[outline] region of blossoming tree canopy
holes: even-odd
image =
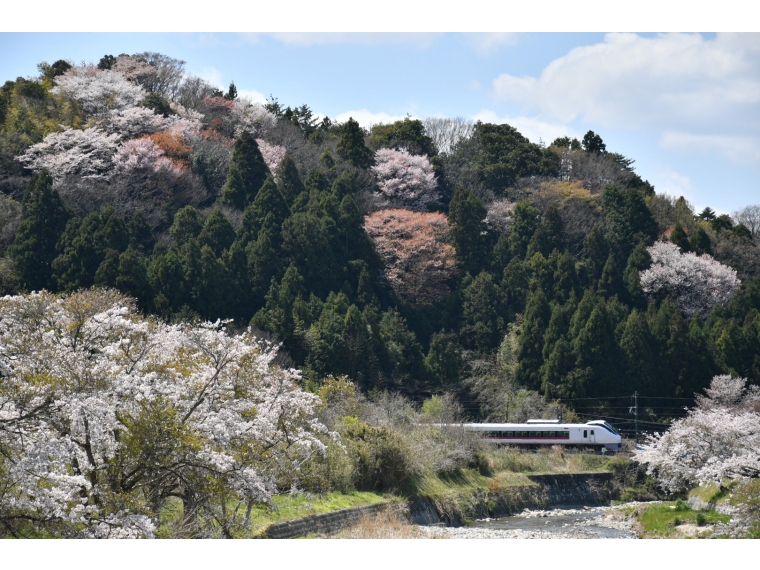
[[[286,153],[286,148],[282,146],[269,143],[262,139],[256,139],[259,149],[266,164],[270,171],[274,174],[277,170]]]
[[[67,128],[61,132],[51,133],[41,142],[30,147],[16,159],[26,167],[36,171],[48,169],[53,177],[57,180],[67,176],[78,176],[84,178],[98,178],[107,177],[112,164],[112,157],[118,147],[119,138],[118,134],[109,134],[95,126],[84,130],[72,129]]]
[[[371,167],[376,177],[381,194],[394,205],[404,205],[415,210],[425,210],[428,203],[435,201],[438,197],[436,192],[437,184],[431,163],[426,156],[415,156],[407,152],[384,148],[377,151],[375,155],[375,166]]]
[[[374,239],[376,247],[386,266],[386,278],[397,293],[408,302],[415,305],[431,304],[448,294],[450,281],[457,269],[456,254],[452,245],[448,243],[449,231],[445,216],[439,213],[422,213],[398,209],[396,210],[382,210],[365,217],[365,229],[370,237]]]
[[[147,93],[141,86],[131,82],[119,72],[108,70],[101,70],[93,66],[73,67],[63,74],[55,79],[56,84],[51,93],[65,95],[75,99],[84,111],[91,115],[101,115],[112,110],[121,110],[137,106],[145,97]]]
[[[112,290],[90,290],[62,297],[43,292],[0,299],[0,470],[5,475],[0,494],[0,519],[6,522],[30,520],[64,536],[127,537],[152,535],[161,507],[170,496],[182,499],[185,519],[195,524],[212,519],[223,527],[238,515],[226,510],[231,500],[244,504],[271,499],[279,469],[296,470],[308,456],[325,448],[317,436],[328,430],[314,418],[319,398],[298,388],[298,372],[271,364],[277,349],[247,333],[230,335],[222,322],[170,325],[137,314],[131,300]]]
[[[704,482],[722,483],[726,479],[741,479],[760,476],[760,415],[754,409],[756,403],[760,402],[760,392],[755,385],[745,390],[746,378],[733,379],[728,375],[720,375],[713,378],[710,388],[706,390],[707,396],[698,398],[699,406],[690,412],[686,418],[675,421],[665,433],[652,436],[634,455],[635,460],[646,465],[650,474],[656,474],[662,485],[670,491],[679,491]]]
[[[676,244],[663,242],[657,242],[647,249],[652,259],[652,267],[640,273],[641,286],[645,293],[654,294],[664,290],[671,294],[675,303],[689,317],[696,315],[706,317],[716,305],[727,303],[741,283],[735,270],[714,260],[711,256],[706,254],[699,256],[693,253],[682,253]]]

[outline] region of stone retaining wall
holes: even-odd
[[[537,508],[542,509],[559,506],[596,506],[608,504],[615,496],[612,473],[535,475],[526,476],[538,486],[507,488],[500,490],[498,495],[492,495],[485,489],[471,497],[466,509],[471,517],[480,518],[490,516],[505,516],[519,512],[526,508]],[[264,533],[265,538],[293,538],[310,534],[333,534],[358,522],[362,516],[374,517],[391,503],[378,503],[369,506],[350,508],[271,525]],[[407,504],[408,518],[412,524],[423,525],[462,526],[462,512],[458,509],[448,509],[426,497],[416,497]]]
[[[349,508],[322,514],[315,515],[271,525],[264,533],[264,538],[285,539],[299,537],[314,533],[323,534],[333,534],[345,528],[357,523],[362,516],[374,517],[388,506],[387,502],[368,505],[368,506]]]
[[[612,473],[601,472],[599,473],[572,474],[532,475],[526,476],[532,481],[540,485],[546,494],[546,500],[549,506],[570,506],[579,505],[596,506],[609,504],[610,500],[616,497],[615,492]]]

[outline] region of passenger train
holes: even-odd
[[[513,445],[563,445],[589,447],[616,451],[622,449],[622,438],[618,431],[605,421],[601,420],[590,421],[584,424],[562,423],[558,420],[530,420],[525,424],[487,423],[477,424],[473,423],[463,424],[463,428],[468,431],[479,432],[489,441]]]

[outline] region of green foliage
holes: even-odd
[[[382,426],[373,426],[360,422],[345,429],[342,435],[344,443],[355,458],[354,484],[358,490],[391,490],[398,489],[414,473],[409,450],[405,448],[403,441],[396,432]]]
[[[529,243],[538,226],[539,220],[539,210],[526,201],[521,201],[516,204],[512,212],[513,221],[508,239],[512,255],[520,259],[524,259],[527,253]]]
[[[463,370],[464,364],[463,351],[456,334],[443,331],[432,334],[429,350],[424,362],[427,372],[431,379],[434,386],[455,387],[459,384],[460,376]]]
[[[98,69],[103,70],[109,70],[115,65],[116,61],[116,57],[112,55],[107,54],[100,59],[98,65],[97,64]]]
[[[170,234],[179,245],[183,245],[188,242],[191,238],[197,238],[203,229],[203,225],[199,214],[195,208],[191,206],[186,206],[175,213],[174,220],[170,230]]]
[[[421,120],[407,118],[388,124],[375,125],[370,132],[369,141],[373,148],[392,148],[397,150],[406,149],[410,154],[434,156],[437,151],[431,138],[425,134],[425,130]]]
[[[82,219],[74,218],[69,221],[57,245],[60,254],[53,262],[54,277],[60,290],[68,292],[92,286],[95,274],[109,249],[121,254],[129,246],[130,238],[127,226],[111,207],[100,213],[92,213]]]
[[[674,228],[669,237],[670,241],[679,247],[682,253],[685,253],[691,250],[691,247],[689,241],[688,236],[683,228],[680,223],[677,223]]]
[[[21,221],[13,243],[8,249],[8,255],[14,260],[21,286],[30,291],[54,288],[53,273],[53,261],[57,256],[56,245],[66,226],[69,215],[60,199],[57,191],[53,189],[53,179],[47,171],[43,171],[31,180],[24,194]]]
[[[724,230],[731,230],[733,227],[733,221],[730,216],[726,214],[721,215],[716,217],[709,222],[712,229],[716,232],[720,232]]]
[[[484,221],[487,212],[478,198],[470,192],[460,189],[454,195],[451,202],[448,220],[450,225],[450,233],[452,241],[463,269],[473,275],[479,272],[480,268],[487,266],[488,241]]]
[[[696,231],[690,241],[692,248],[697,255],[707,254],[712,255],[712,246],[710,238],[704,228],[701,225]]]
[[[234,228],[224,214],[218,208],[210,214],[205,223],[203,229],[198,237],[199,243],[203,245],[208,245],[214,252],[216,256],[221,256],[222,252],[229,249],[234,241],[236,236]]]
[[[169,101],[157,93],[153,92],[147,95],[142,101],[141,106],[152,110],[155,113],[164,117],[168,117],[171,115],[175,115],[176,113],[171,107]]]
[[[613,186],[607,186],[602,197],[602,204],[607,224],[606,237],[618,259],[625,260],[637,244],[642,241],[649,245],[653,242],[657,235],[657,226],[652,215],[640,194],[633,191],[622,191]]]
[[[485,354],[497,347],[503,335],[505,324],[502,315],[500,293],[491,273],[481,272],[464,290],[462,295],[463,299],[462,305],[463,323],[460,334],[463,345],[467,348],[473,349]]]
[[[637,517],[642,529],[644,538],[653,538],[679,536],[677,527],[688,523],[696,524],[700,526],[729,521],[731,517],[714,511],[698,512],[692,510],[680,500],[674,503],[666,502],[646,507]],[[700,525],[696,518],[701,514]],[[679,507],[679,502],[684,506]]]
[[[244,131],[234,144],[230,166],[226,184],[222,190],[222,201],[242,210],[253,201],[270,173],[254,138],[248,131]]]
[[[285,156],[278,166],[277,177],[278,182],[277,187],[287,203],[292,205],[296,198],[305,191],[305,187],[299,173],[295,162],[287,152]]]
[[[239,231],[239,239],[244,246],[258,239],[260,232],[265,231],[279,243],[278,237],[283,224],[290,214],[290,210],[285,199],[272,178],[268,177],[255,199],[245,210],[241,227]]]
[[[364,141],[365,135],[364,131],[354,119],[350,118],[343,127],[343,133],[336,149],[339,157],[356,167],[364,169],[369,168],[374,162],[374,157],[372,151],[366,146]]]
[[[485,185],[496,193],[501,195],[521,177],[535,175],[555,175],[559,167],[553,154],[532,143],[514,128],[506,124],[499,125],[477,122],[474,137],[480,147],[477,157],[477,171]]]
[[[584,136],[582,142],[583,149],[587,152],[600,153],[606,152],[606,146],[603,142],[602,138],[597,134],[590,130]]]

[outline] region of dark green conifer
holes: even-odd
[[[462,310],[463,320],[460,336],[465,347],[486,353],[499,345],[504,331],[505,324],[503,320],[499,292],[490,273],[482,271],[463,292]]]
[[[706,231],[700,225],[694,233],[690,241],[693,251],[698,255],[707,254],[712,255],[712,250],[711,241]]]
[[[29,290],[53,289],[52,268],[53,261],[57,257],[56,244],[65,230],[69,215],[62,202],[57,191],[53,189],[53,180],[48,171],[44,170],[32,178],[25,191],[22,206],[22,217],[13,243],[8,249],[8,255],[13,259],[22,287]]]
[[[677,222],[669,237],[669,239],[671,242],[679,247],[682,253],[685,253],[691,250],[688,236],[682,225]]]
[[[295,162],[288,152],[286,155],[280,163],[277,170],[277,186],[288,205],[292,205],[296,198],[306,190]]]
[[[221,255],[223,251],[229,249],[237,236],[232,225],[223,213],[218,208],[209,215],[199,236],[199,242],[203,245],[208,245],[217,257]]]
[[[182,245],[192,238],[197,238],[203,229],[203,225],[199,214],[195,208],[189,205],[182,208],[175,213],[173,223],[169,231],[170,234],[174,239],[178,245]]]
[[[370,167],[374,162],[374,157],[372,152],[365,144],[364,139],[365,135],[363,130],[353,118],[349,118],[343,128],[342,136],[337,146],[337,152],[340,157],[347,162],[359,168],[366,169]]]
[[[521,260],[525,259],[529,243],[538,226],[539,220],[539,210],[526,201],[520,201],[515,206],[512,212],[513,221],[510,228],[509,243],[513,255]]]
[[[234,144],[227,182],[222,191],[222,201],[242,210],[253,201],[267,178],[271,175],[254,138],[248,131],[244,131]]]
[[[474,275],[478,274],[481,269],[489,265],[488,258],[490,253],[487,247],[485,219],[487,211],[478,198],[469,191],[460,188],[455,193],[450,204],[448,221],[450,226],[450,236],[463,270]]]
[[[460,376],[464,366],[463,350],[457,339],[456,334],[442,330],[431,337],[429,352],[424,361],[425,367],[434,387],[438,387],[454,389],[458,387]]]
[[[246,208],[238,235],[241,242],[244,246],[256,240],[260,232],[264,229],[269,233],[270,238],[274,240],[273,243],[279,245],[279,233],[285,220],[289,217],[291,212],[285,199],[270,176],[266,181],[252,203]]]
[[[515,374],[516,381],[521,385],[529,389],[538,390],[541,386],[540,370],[543,363],[543,355],[544,337],[551,314],[550,308],[542,289],[538,288],[533,291],[528,300],[519,339],[518,364]]]

